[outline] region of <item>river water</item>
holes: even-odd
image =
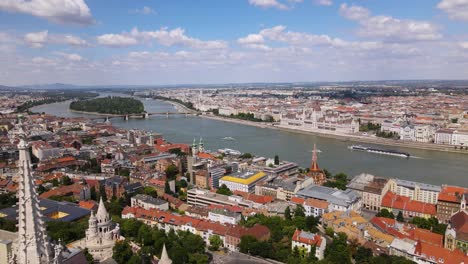
[[[395,177],[403,179],[440,185],[445,184],[464,186],[468,186],[468,155],[442,152],[392,147],[383,147],[409,152],[413,157],[408,159],[397,157],[349,150],[347,147],[353,143],[340,140],[251,126],[209,119],[193,116],[175,115],[152,116],[148,119],[132,119],[125,121],[121,118],[110,119],[113,125],[127,129],[142,129],[163,134],[166,139],[172,142],[191,144],[194,138],[198,141],[202,137],[206,148],[215,151],[221,148],[230,148],[245,152],[253,153],[267,157],[272,157],[277,153],[281,159],[295,162],[304,167],[310,166],[311,152],[314,142],[320,151],[318,155],[318,163],[321,168],[325,168],[334,173],[343,172],[351,176],[364,172],[384,177]],[[67,117],[96,117],[96,116],[68,111],[69,101],[34,107],[32,111]],[[164,101],[149,99],[143,101],[146,112],[176,112],[175,107]],[[225,137],[231,137],[236,140],[226,140]]]

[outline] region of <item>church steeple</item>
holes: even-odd
[[[202,139],[200,136],[200,139],[198,147],[199,148],[198,151],[200,152],[204,152],[204,144]]]
[[[35,187],[34,180],[31,169],[31,160],[28,143],[24,140],[24,132],[20,128],[20,141],[18,145],[19,153],[19,170],[20,176],[18,194],[18,241],[15,259],[15,263],[20,264],[31,264],[50,263],[54,260],[52,256],[51,248],[46,234],[45,227],[40,209],[38,196]]]
[[[317,155],[316,144],[314,143],[313,153],[312,158],[312,162],[310,170],[313,172],[320,171],[320,169],[317,162]]]

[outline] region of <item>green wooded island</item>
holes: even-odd
[[[120,115],[133,114],[137,114],[144,113],[144,107],[143,103],[139,100],[133,98],[125,97],[113,97],[109,96],[109,97],[98,98],[89,100],[80,100],[71,102],[69,107],[71,110],[78,111],[94,113],[107,114]]]

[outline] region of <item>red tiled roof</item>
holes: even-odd
[[[305,205],[310,206],[316,208],[327,209],[329,205],[330,204],[326,201],[310,198],[309,198],[305,200]]]
[[[301,236],[302,232],[304,232],[305,231],[297,230],[297,228],[292,238],[293,241],[295,241],[309,245],[313,245],[320,246],[321,242],[321,238],[320,236],[315,234],[313,237],[313,239],[309,239],[303,236]]]
[[[438,263],[468,263],[468,256],[462,252],[458,250],[451,251],[448,249],[438,246],[431,245],[420,241],[418,241],[416,245],[415,252],[416,255],[421,256],[428,260],[431,260]]]
[[[407,238],[416,241],[421,240],[419,241],[437,246],[443,246],[443,236],[425,229],[417,228],[415,225],[397,222],[395,219],[391,219],[382,217],[373,217],[370,222],[376,227],[383,232],[393,236],[397,238],[402,239]]]
[[[305,199],[297,197],[292,197],[290,201],[293,203],[300,204],[302,205],[305,201]]]
[[[96,202],[92,200],[87,200],[89,201],[80,201],[79,203],[79,207],[84,208],[89,210],[93,210],[97,208],[97,202]]]
[[[258,195],[250,193],[238,191],[234,191],[234,194],[242,196],[244,199],[260,204],[266,204],[271,202],[275,199],[273,197],[269,196]]]
[[[468,188],[466,188],[455,186],[451,186],[443,185],[441,191],[438,196],[438,200],[443,201],[451,202],[455,203],[459,203],[461,198],[462,194],[467,193],[468,193]]]
[[[398,195],[392,192],[388,191],[384,196],[381,203],[382,207],[397,209],[402,211],[406,211],[427,214],[432,215],[436,215],[436,205],[422,202],[418,201],[412,200],[408,197]]]

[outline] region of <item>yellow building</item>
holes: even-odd
[[[263,171],[257,172],[252,172],[248,172],[238,173],[227,176],[222,177],[219,182],[220,186],[224,184],[232,191],[239,191],[243,192],[254,193],[255,189],[255,185],[259,182],[265,179],[267,175]]]

